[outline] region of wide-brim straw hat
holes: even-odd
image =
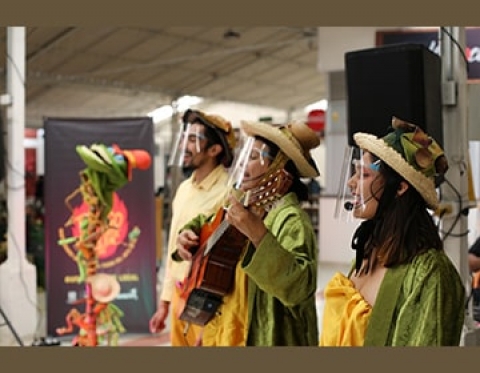
[[[411,164],[419,160],[419,155],[423,153],[427,148],[433,154],[429,156],[433,163],[440,156],[444,157],[443,151],[433,139],[429,138],[429,147],[419,147],[412,152],[410,149],[404,149],[403,153],[410,152],[410,162],[396,150],[392,146],[389,142],[392,136],[388,135],[383,138],[379,138],[371,134],[363,133],[355,133],[353,136],[354,140],[358,147],[371,153],[378,157],[399,174],[415,188],[424,199],[429,208],[435,210],[438,206],[439,202],[436,190],[434,175],[426,172],[416,168]],[[398,125],[413,125],[407,122],[404,122],[394,117],[392,121],[394,128]],[[404,132],[410,137],[413,132]],[[422,148],[422,153],[417,150]],[[423,135],[427,135],[420,130]]]
[[[117,296],[120,292],[120,284],[117,279],[115,275],[108,274],[104,273],[98,273],[88,277],[87,280],[91,285],[92,297],[97,301],[101,303],[107,303],[113,301]]]
[[[289,123],[285,126],[277,126],[263,122],[241,121],[241,127],[247,136],[259,136],[268,140],[276,144],[285,155],[293,161],[301,177],[312,178],[319,176],[319,172],[315,163],[311,156],[310,151],[315,148],[320,144],[320,140],[316,133],[304,123],[298,122]]]

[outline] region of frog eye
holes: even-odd
[[[125,162],[125,157],[123,155],[119,154],[115,154],[114,157],[114,158],[117,163],[121,163]]]

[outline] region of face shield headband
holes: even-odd
[[[194,149],[196,153],[202,152],[201,141],[207,139],[205,135],[199,131],[199,126],[193,127],[191,123],[186,123],[183,131],[178,132],[168,163],[168,167],[190,167],[194,154],[192,154],[189,148]]]
[[[370,153],[356,147],[347,147],[345,154],[344,161],[342,166],[341,177],[337,194],[334,217],[346,221],[353,221],[356,214],[360,214],[365,211],[367,203],[376,198],[376,194],[381,190],[375,190],[375,182],[372,182],[369,187],[365,187],[365,178],[368,177],[374,179],[378,176],[381,161],[375,157],[365,155]]]
[[[246,168],[249,162],[258,162],[262,167],[268,162],[273,162],[274,158],[267,150],[267,145],[263,144],[259,146],[255,143],[255,139],[253,136],[249,136],[244,139],[243,146],[237,155],[233,165],[229,171],[229,177],[228,186],[235,189],[241,189],[245,182],[252,182],[256,181],[259,182],[265,175],[265,173],[251,177],[246,177]]]

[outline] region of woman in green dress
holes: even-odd
[[[429,209],[434,210],[438,205],[435,180],[442,177],[448,167],[445,155],[439,145],[419,127],[393,117],[392,125],[393,131],[381,139],[369,134],[355,133],[354,139],[358,148],[356,160],[352,163],[356,168],[347,183],[352,199],[343,205],[355,218],[363,219],[353,237],[352,248],[356,250],[355,265],[347,276],[337,272],[327,285],[324,292],[325,304],[320,346],[450,346],[459,344],[464,320],[465,291],[458,272],[443,250],[443,244]]]

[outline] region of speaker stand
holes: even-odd
[[[23,347],[24,345],[22,341],[16,331],[8,318],[4,312],[1,306],[0,307],[0,314],[3,318],[5,322],[4,324],[0,324],[0,326],[5,326],[5,324],[9,328],[16,340],[19,345]]]

